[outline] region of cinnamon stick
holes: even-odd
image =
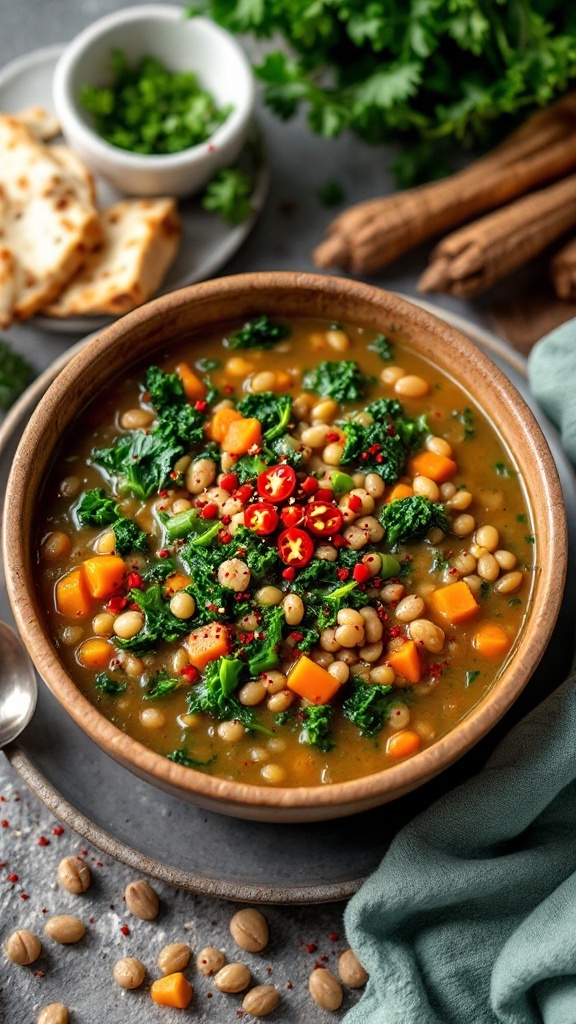
[[[576,239],[573,240],[560,249],[551,262],[551,277],[553,286],[557,296],[561,299],[567,301],[576,301]]]
[[[418,281],[418,290],[443,292],[460,297],[471,297],[485,290],[542,251],[576,225],[576,173],[560,182],[517,200],[513,203],[474,222],[444,238],[433,251],[430,265]]]
[[[492,152],[461,171],[445,179],[389,196],[376,198],[352,206],[337,217],[328,228],[328,237],[313,251],[313,262],[320,267],[338,266],[354,274],[376,271],[426,239],[441,234],[478,215],[498,207],[539,186],[556,179],[576,168],[576,93],[571,93],[544,110],[539,111]]]

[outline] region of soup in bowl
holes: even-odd
[[[24,638],[50,688],[91,737],[133,771],[205,806],[239,816],[278,821],[323,819],[364,810],[409,791],[455,760],[498,720],[524,686],[544,649],[559,607],[565,560],[565,528],[557,477],[547,445],[524,402],[497,368],[467,340],[419,308],[375,288],[313,275],[267,274],[221,279],[163,298],[126,317],[90,343],[55,382],[26,431],[11,478],[7,501],[5,547],[12,602]]]

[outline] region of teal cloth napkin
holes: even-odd
[[[348,904],[344,917],[348,940],[370,975],[362,1000],[346,1014],[343,1024],[576,1024],[576,672],[511,731],[478,775],[443,797],[399,832],[378,868]],[[537,343],[529,359],[529,382],[536,399],[561,430],[565,450],[576,465],[576,321],[571,321]],[[394,814],[392,804],[381,813]]]

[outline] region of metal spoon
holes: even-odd
[[[36,707],[38,692],[37,682],[32,661],[21,641],[13,629],[0,619],[0,749],[15,739],[28,724]]]

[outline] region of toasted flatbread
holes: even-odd
[[[80,271],[55,300],[43,310],[50,315],[61,317],[84,314],[105,314],[120,315],[147,301],[158,289],[177,252],[180,236],[180,223],[175,200],[170,198],[126,199],[101,212],[102,242],[87,258]]]
[[[6,327],[14,320],[22,320],[31,316],[57,296],[101,237],[100,221],[94,203],[87,201],[87,187],[55,157],[50,155],[50,149],[36,140],[28,128],[13,117],[0,115],[0,246],[11,258],[3,257],[6,271],[0,279],[0,327]]]
[[[34,105],[29,105],[12,115],[27,127],[37,140],[45,142],[50,140],[60,134],[60,124],[56,116],[40,106]]]

